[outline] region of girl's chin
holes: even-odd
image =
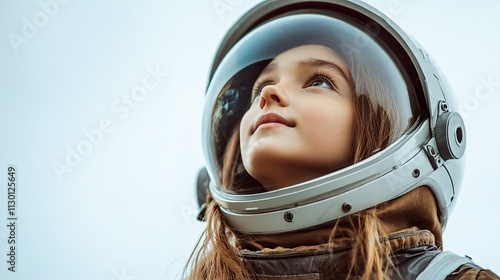
[[[266,166],[262,165],[257,168],[247,169],[250,175],[262,184],[267,191],[271,191],[303,183],[321,176],[324,174],[319,174],[314,170],[309,170],[305,168],[292,168],[288,169],[280,168],[275,168],[278,167],[288,166],[282,162],[280,165],[272,165]]]

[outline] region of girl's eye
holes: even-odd
[[[256,82],[253,88],[252,93],[252,101],[254,101],[259,95],[260,97],[261,92],[265,86],[266,86],[272,83],[271,82],[270,80],[263,80],[265,81],[260,81]]]
[[[315,87],[319,87],[328,89],[332,89],[334,88],[331,81],[325,77],[317,77],[314,79],[310,81],[309,86]]]

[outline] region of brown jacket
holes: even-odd
[[[281,279],[294,280],[335,279],[357,279],[348,275],[348,264],[350,249],[355,241],[349,233],[349,227],[338,229],[335,238],[335,243],[332,247],[328,242],[332,228],[331,225],[297,232],[269,235],[241,235],[242,247],[241,254],[243,258],[252,268],[259,280],[272,280]],[[425,187],[420,187],[397,199],[381,204],[377,215],[391,233],[383,239],[389,242],[393,253],[393,258],[396,268],[387,272],[391,279],[415,279],[418,275],[442,249],[442,228],[438,216],[437,204],[431,191]],[[493,271],[483,269],[474,265],[463,265],[448,276],[446,280],[469,279],[500,279]]]

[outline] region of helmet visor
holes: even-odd
[[[341,58],[346,67],[345,75],[352,87],[356,106],[355,117],[371,131],[375,131],[378,144],[373,147],[363,142],[365,137],[359,136],[353,145],[359,146],[352,153],[351,163],[353,164],[381,151],[405,134],[419,118],[420,110],[414,90],[407,74],[394,54],[380,43],[376,31],[367,26],[357,26],[354,21],[316,14],[302,14],[285,16],[265,23],[253,30],[240,40],[226,55],[217,68],[208,88],[204,110],[203,137],[207,169],[213,183],[226,192],[241,194],[251,194],[266,191],[260,183],[247,173],[242,163],[238,141],[239,125],[243,116],[249,109],[255,97],[255,84],[264,69],[279,55],[296,48],[309,45],[326,47]]]

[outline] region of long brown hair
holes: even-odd
[[[370,66],[363,64],[363,58],[353,52],[348,54],[337,51],[344,59],[349,69],[357,69],[351,76],[351,85],[356,93],[353,97],[354,114],[353,133],[354,140],[351,151],[352,164],[359,162],[388,146],[403,131],[397,131],[398,123],[396,108],[381,80]],[[207,227],[189,261],[190,267],[186,266],[185,273],[189,272],[188,279],[252,279],[252,272],[239,255],[240,244],[238,240],[238,236],[230,227],[223,216],[220,207],[209,197],[207,201],[208,208],[205,216]],[[355,275],[362,279],[388,279],[386,272],[393,264],[391,260],[391,249],[388,242],[384,242],[382,238],[388,234],[383,224],[377,216],[377,206],[342,218],[337,220],[331,232],[329,241],[330,247],[335,244],[335,234],[340,225],[352,228],[352,251],[349,269],[349,275]],[[260,184],[244,170],[241,160],[241,155],[239,147],[239,124],[237,124],[228,142],[219,170],[223,185],[228,191],[241,191],[247,185],[254,186]]]

